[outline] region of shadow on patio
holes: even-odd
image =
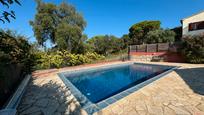
[[[191,68],[181,69],[177,69],[176,71],[186,83],[195,93],[202,95],[204,95],[204,67],[201,67],[197,68]]]
[[[75,98],[71,95],[71,93],[67,87],[61,85],[61,83],[58,83],[57,80],[52,81],[50,80],[46,82],[46,80],[38,80],[37,84],[33,78],[28,86],[20,104],[17,110],[19,115],[29,115],[33,114],[38,115],[62,115],[66,114],[73,115],[79,115],[83,113],[80,106],[77,102]]]

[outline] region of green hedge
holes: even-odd
[[[13,93],[18,86],[18,85],[24,77],[24,75],[30,72],[34,63],[33,56],[30,50],[31,48],[31,46],[24,36],[18,35],[9,30],[7,31],[0,30],[0,110],[1,108]]]
[[[182,51],[186,58],[186,61],[192,63],[204,63],[204,33],[203,35],[193,36],[186,36],[183,38],[184,42],[183,50]]]
[[[68,66],[73,66],[82,64],[86,63],[90,63],[96,60],[101,60],[105,59],[105,57],[96,53],[89,53],[89,52],[85,54],[72,54],[66,51],[57,51],[55,52],[36,52],[37,61],[37,65],[34,67],[37,69],[41,69],[58,68]]]

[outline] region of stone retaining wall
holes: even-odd
[[[131,55],[130,58],[131,60],[136,61],[148,62],[155,61],[164,61],[163,57],[156,56],[152,55],[140,55],[142,56],[135,55]]]
[[[148,53],[140,52],[142,53],[138,52],[136,53],[130,53],[130,60],[136,61],[149,62],[153,61],[158,62],[183,62],[185,61],[182,55],[178,54],[179,53],[165,52],[160,52],[154,53],[146,52]]]

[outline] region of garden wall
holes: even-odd
[[[179,43],[169,44],[171,43],[158,43],[156,44],[149,44],[137,45],[133,45],[129,46],[129,55],[131,60],[140,61],[150,62],[151,61],[157,61],[174,62],[184,62],[184,59],[182,55],[177,51],[181,46],[181,44]]]
[[[156,61],[171,62],[184,62],[184,60],[183,56],[178,53],[172,52],[131,52],[129,53],[130,59],[130,60],[139,61],[146,61],[144,62]]]

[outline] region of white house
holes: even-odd
[[[204,33],[204,11],[203,11],[201,12],[200,12],[189,17],[185,18],[181,20],[182,26],[182,34],[183,36],[188,35],[198,35],[202,33]]]

